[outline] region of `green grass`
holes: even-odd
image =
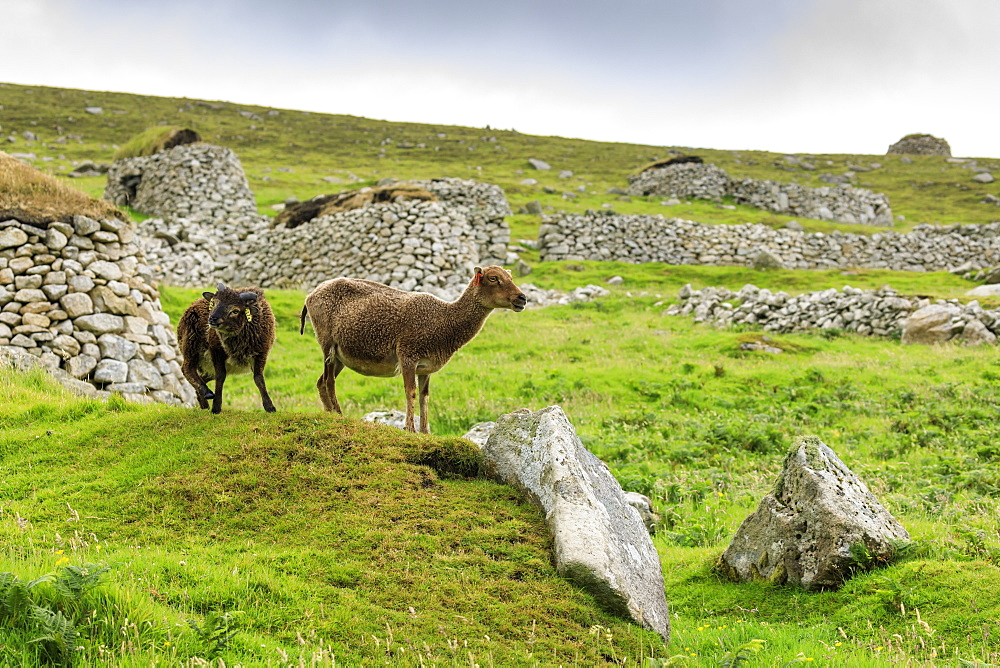
[[[80,665],[173,663],[212,654],[211,629],[236,635],[215,653],[228,664],[283,665],[281,656],[349,665],[389,661],[406,665],[585,665],[651,659],[650,665],[719,665],[745,653],[750,665],[779,666],[794,661],[834,665],[940,665],[1000,659],[995,620],[1000,616],[1000,454],[995,450],[999,368],[993,349],[902,347],[898,342],[834,334],[777,336],[782,356],[740,352],[738,343],[756,332],[716,330],[661,313],[682,283],[740,285],[749,278],[762,287],[794,290],[811,277],[815,289],[845,277],[833,272],[768,272],[751,275],[734,269],[588,264],[582,272],[541,264],[532,276],[543,287],[571,287],[610,270],[627,278],[612,296],[593,303],[496,315],[432,382],[430,438],[365,424],[357,419],[368,411],[403,407],[402,383],[344,372],[338,385],[346,417],[321,413],[313,384],[321,369],[312,333],[297,334],[301,291],[268,291],[278,322],[278,342],[266,372],[279,413],[265,415],[249,377],[232,377],[221,416],[193,410],[94,402],[65,395],[41,374],[3,374],[0,416],[1,569],[26,580],[56,570],[59,560],[112,564],[99,606],[106,625],[86,626]],[[662,520],[655,541],[662,559],[674,636],[666,648],[651,634],[601,612],[590,598],[554,574],[543,519],[512,490],[477,478],[478,452],[458,437],[472,424],[524,406],[536,409],[555,403],[563,406],[587,446],[606,461],[626,488],[653,496]],[[819,434],[909,529],[915,541],[900,563],[855,578],[840,592],[806,593],[792,588],[728,583],[711,568],[737,526],[770,488],[789,443],[803,433]],[[938,275],[880,272],[871,284],[904,282],[916,292],[945,296],[961,289],[960,280]],[[199,291],[164,287],[163,305],[174,320]],[[140,627],[124,646],[110,646],[101,634],[127,617]]]
[[[693,202],[671,207],[660,205],[661,198],[634,198],[627,202],[605,193],[609,187],[626,188],[628,174],[653,160],[668,157],[671,150],[701,156],[737,177],[765,178],[816,187],[827,185],[818,179],[823,173],[842,174],[855,165],[881,164],[881,168],[857,173],[856,184],[889,195],[894,214],[906,217],[895,228],[904,231],[919,223],[983,223],[1000,219],[1000,210],[980,202],[985,194],[1000,195],[1000,181],[983,185],[972,181],[973,172],[937,156],[910,156],[910,165],[899,156],[828,155],[806,156],[818,168],[813,172],[789,165],[780,153],[655,146],[524,135],[515,131],[382,121],[342,115],[277,110],[234,103],[204,103],[192,100],[8,84],[0,84],[0,126],[19,140],[4,150],[38,154],[37,166],[54,174],[64,174],[74,160],[110,161],[117,147],[155,126],[185,126],[238,153],[262,213],[274,214],[270,207],[292,195],[302,200],[321,194],[372,184],[384,177],[409,178],[464,177],[501,185],[515,209],[534,199],[552,210],[582,211],[607,204],[620,213],[659,213],[711,223],[759,222],[779,226],[791,219],[743,206],[729,211],[709,202]],[[871,227],[800,220],[809,231],[840,230],[873,233]],[[104,178],[75,179],[73,183],[97,197],[104,191]],[[552,171],[535,171],[527,161],[534,156],[552,164]],[[84,113],[84,106],[102,106],[106,112],[98,116]],[[540,218],[536,216],[522,236],[532,239]],[[979,158],[979,165],[997,168],[1000,158]],[[20,135],[27,129],[40,138],[29,145]],[[322,177],[342,178],[342,186],[323,182]],[[259,120],[240,116],[239,110],[257,113]],[[522,179],[537,178],[538,185],[523,186]],[[561,169],[574,172],[571,178],[559,179]],[[362,180],[355,186],[350,174]],[[54,142],[70,135],[63,145]]]
[[[973,284],[946,273],[782,271],[591,262],[538,264],[536,252],[526,251],[531,283],[565,290],[620,274],[626,281],[597,302],[519,313],[499,312],[431,383],[431,436],[408,435],[358,421],[367,411],[403,408],[402,382],[343,373],[337,387],[346,417],[323,414],[313,385],[322,367],[311,331],[297,334],[303,292],[267,291],[278,322],[278,339],[265,373],[278,414],[265,415],[250,377],[231,377],[223,413],[78,399],[57,388],[43,373],[0,372],[0,569],[25,582],[52,575],[31,590],[31,603],[71,617],[80,637],[77,665],[192,665],[219,658],[227,665],[649,665],[983,665],[1000,663],[1000,451],[997,447],[1000,368],[994,348],[914,347],[835,332],[772,336],[782,355],[740,351],[739,342],[762,335],[755,330],[718,330],[663,313],[682,285],[740,287],[746,283],[793,293],[830,288],[891,286],[903,293],[958,298]],[[382,177],[469,177],[500,184],[516,208],[537,198],[546,213],[612,206],[618,213],[661,213],[716,224],[754,222],[780,227],[789,219],[746,207],[722,208],[705,201],[663,207],[658,197],[620,200],[604,192],[669,148],[522,135],[516,132],[389,122],[240,105],[0,84],[2,130],[18,139],[5,150],[36,152],[40,168],[59,176],[76,160],[110,161],[117,144],[160,124],[187,126],[238,152],[263,213],[274,203],[374,183]],[[665,648],[654,635],[601,612],[590,597],[555,575],[543,518],[513,490],[477,478],[478,452],[459,438],[473,424],[522,407],[537,408],[562,405],[587,446],[608,463],[625,488],[651,495],[662,519],[656,537],[671,606],[673,641]],[[908,529],[915,541],[898,563],[854,578],[838,593],[721,581],[712,566],[739,524],[770,489],[789,443],[802,434],[815,434],[834,449]],[[779,153],[685,149],[740,175],[819,185],[818,174],[879,162],[883,167],[858,174],[858,184],[889,194],[902,231],[920,222],[990,222],[999,212],[977,201],[1000,185],[972,185],[971,172],[937,157],[813,156],[816,172],[790,168]],[[0,665],[35,665],[58,656],[41,623],[0,623]],[[100,584],[73,603],[55,585],[68,568],[108,564]],[[162,287],[162,303],[174,322],[200,291]],[[523,214],[510,217],[513,238],[533,239],[544,216]],[[874,233],[876,229],[801,220],[808,230]],[[70,182],[100,196],[103,177]],[[550,161],[555,173],[530,170],[529,156]],[[20,135],[26,129],[41,137],[29,146]],[[83,113],[83,106],[103,106],[101,117]]]

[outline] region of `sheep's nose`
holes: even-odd
[[[220,319],[212,317],[210,317],[208,321],[209,326],[215,328],[216,326],[217,328],[220,323]]]
[[[527,301],[526,296],[522,293],[515,297],[512,303],[515,311],[520,311],[524,309],[526,305]]]

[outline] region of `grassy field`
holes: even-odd
[[[947,273],[753,271],[748,269],[605,263],[540,263],[527,251],[539,287],[567,289],[621,275],[626,281],[598,302],[496,315],[431,383],[431,436],[411,435],[359,421],[369,411],[403,408],[402,381],[343,374],[338,389],[345,417],[323,414],[313,385],[322,367],[311,331],[298,335],[301,291],[269,291],[279,335],[265,375],[279,413],[265,415],[250,377],[232,377],[223,414],[74,398],[41,374],[0,370],[0,575],[0,623],[0,665],[352,665],[674,665],[985,666],[1000,663],[1000,413],[1000,361],[994,348],[914,347],[832,331],[771,337],[784,353],[741,352],[739,343],[762,335],[754,330],[718,330],[663,313],[682,285],[740,287],[746,283],[788,292],[888,284],[904,293],[958,298],[973,284]],[[0,84],[2,136],[17,137],[5,150],[36,152],[35,164],[58,175],[78,159],[109,160],[115,145],[158,122],[189,126],[238,152],[263,211],[291,194],[301,198],[384,177],[470,176],[503,185],[515,205],[535,199],[565,211],[611,204],[620,212],[666,212],[718,224],[752,220],[777,225],[785,220],[743,207],[728,211],[703,202],[664,208],[658,200],[621,202],[603,191],[626,183],[623,175],[669,149],[528,136],[508,131],[414,125],[234,105]],[[625,488],[651,495],[662,518],[654,542],[662,559],[673,632],[671,643],[602,612],[590,597],[555,575],[543,517],[512,490],[478,478],[479,452],[460,437],[471,425],[523,407],[536,409],[560,404],[589,448],[606,461]],[[914,540],[897,563],[854,578],[841,591],[809,593],[787,587],[729,584],[712,567],[738,525],[770,488],[790,442],[802,434],[815,434],[836,451],[909,530]],[[858,175],[891,197],[903,230],[918,222],[988,222],[997,212],[976,201],[995,184],[966,192],[972,172],[938,158],[815,156],[821,173],[879,161],[884,167]],[[780,154],[692,150],[737,175],[813,181],[815,172],[788,172]],[[174,322],[200,291],[162,286],[162,303]],[[515,237],[532,238],[541,218],[522,214],[511,218]],[[531,172],[526,158],[539,157],[575,176]],[[98,195],[104,180],[66,180]],[[86,115],[83,106],[103,106],[104,115]],[[537,188],[518,185],[528,175],[541,181]],[[832,229],[817,221],[801,221],[812,229]],[[29,146],[20,132],[39,134]]]

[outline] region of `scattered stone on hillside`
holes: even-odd
[[[389,411],[375,411],[367,414],[361,418],[365,421],[397,428],[401,430],[405,430],[405,420],[406,416],[405,412],[394,410]]]
[[[235,217],[257,217],[256,202],[238,158],[230,149],[203,143],[179,145],[151,155],[117,160],[110,166],[104,199],[119,206],[127,205],[147,215],[173,219],[183,218],[197,222],[213,222]]]
[[[955,318],[959,315],[959,308],[952,304],[931,304],[915,311],[902,322],[902,344],[921,344],[928,345],[945,343],[955,336],[956,332]]]
[[[625,501],[630,505],[637,510],[644,525],[650,534],[655,534],[657,522],[659,521],[658,516],[654,513],[651,499],[645,495],[637,492],[625,492]]]
[[[990,172],[979,172],[971,179],[979,183],[992,183],[996,180]]]
[[[557,405],[533,412],[525,408],[500,417],[483,450],[485,468],[492,478],[520,489],[542,508],[554,542],[555,561],[558,572],[589,591],[603,607],[660,634],[665,641],[669,641],[669,616],[659,558],[638,511],[627,502],[623,491],[604,463],[585,448],[565,415]]]
[[[534,169],[542,171],[546,171],[551,169],[551,165],[546,162],[542,160],[533,158],[529,158],[528,162]]]
[[[606,280],[606,284],[611,285],[622,285],[624,282],[624,277],[617,275],[611,277]]]
[[[84,108],[84,112],[94,115],[100,115],[104,113],[103,107],[95,106],[89,106]]]
[[[981,285],[969,290],[965,294],[966,296],[983,297],[996,297],[1000,296],[1000,282],[988,282],[987,284]]]
[[[71,178],[90,177],[98,176],[107,173],[111,165],[106,164],[98,164],[88,160],[82,162],[66,175]]]
[[[464,434],[463,438],[471,441],[481,448],[485,446],[489,438],[496,426],[496,422],[490,421],[475,424]]]
[[[888,197],[865,189],[855,188],[845,184],[833,187],[809,188],[798,184],[746,178],[736,179],[729,176],[725,171],[713,164],[682,163],[648,169],[638,174],[629,175],[628,194],[634,196],[651,196],[690,199],[705,199],[721,203],[723,197],[732,197],[737,204],[747,205],[782,214],[857,224],[892,226],[893,222]]]
[[[911,134],[904,137],[888,148],[887,154],[901,154],[951,156],[950,146],[946,140],[927,134]]]
[[[786,457],[783,468],[773,491],[764,497],[756,511],[744,520],[719,562],[720,571],[733,580],[746,582],[762,580],[778,584],[798,585],[808,590],[838,588],[855,573],[892,559],[901,543],[909,541],[909,534],[881,504],[858,477],[818,437],[808,436],[797,440]]]

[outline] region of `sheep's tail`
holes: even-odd
[[[301,312],[300,317],[300,335],[304,333],[304,326],[305,320],[308,314],[308,309],[306,305],[304,305]]]

